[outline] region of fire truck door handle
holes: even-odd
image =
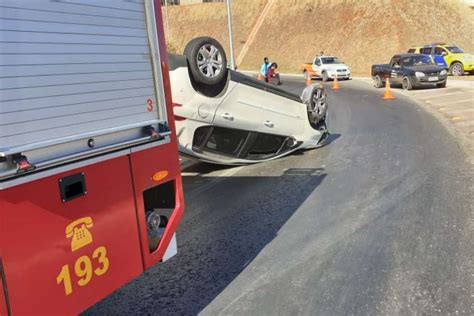
[[[86,182],[84,173],[80,173],[72,175],[59,179],[59,185],[61,200],[64,203],[76,198],[87,195]]]

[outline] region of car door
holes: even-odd
[[[394,56],[396,57],[393,57],[390,63],[390,65],[392,68],[391,72],[390,77],[392,83],[401,83],[403,79],[403,71],[401,67],[401,63],[400,58],[399,56]]]
[[[304,122],[307,118],[306,106],[298,100],[289,98],[272,92],[263,92],[249,96],[249,101],[263,108],[263,124],[259,125],[258,132],[267,133],[277,135],[292,136],[304,133]]]
[[[444,68],[448,68],[445,60],[445,56],[449,53],[443,48],[438,46],[434,48],[433,56],[435,64],[437,65]]]
[[[304,119],[306,119],[306,109],[303,103],[297,101],[299,97],[295,96],[293,99],[283,96],[285,92],[277,93],[281,90],[266,85],[252,86],[240,83],[238,85],[221,104],[217,110],[214,120],[215,125],[238,129],[272,134],[289,136],[298,134],[303,132],[304,126]],[[273,92],[267,91],[267,89],[273,89]]]
[[[313,70],[318,77],[321,77],[321,70],[322,66],[321,59],[318,57],[314,59],[313,66]]]
[[[215,113],[213,123],[216,125],[236,129],[251,131],[256,131],[264,122],[264,110],[261,106],[261,102],[255,102],[252,96],[258,93],[265,93],[263,91],[245,84],[238,83],[235,87],[220,104]]]

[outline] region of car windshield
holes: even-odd
[[[338,64],[343,63],[336,57],[323,57],[321,58],[323,63],[324,64]]]
[[[428,56],[422,55],[418,55],[420,56],[414,56],[406,57],[402,58],[402,64],[405,66],[413,66],[428,65],[432,65],[434,64],[431,58]]]
[[[446,47],[446,49],[447,49],[452,53],[464,53],[459,47],[453,46],[449,46],[451,47]]]

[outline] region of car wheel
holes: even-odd
[[[329,78],[326,72],[323,72],[322,75],[322,80],[325,82],[329,80]]]
[[[373,80],[374,80],[374,87],[378,88],[382,88],[383,86],[383,82],[380,76],[378,75],[376,75]]]
[[[324,88],[321,84],[317,86],[313,86],[309,99],[310,100],[306,100],[308,119],[312,127],[316,129],[320,126],[320,122],[325,120],[327,111],[327,97]]]
[[[436,85],[437,88],[445,88],[446,86],[446,81],[442,83]]]
[[[402,84],[402,88],[405,90],[412,90],[413,88],[412,84],[409,78],[408,77],[404,77]]]
[[[227,79],[227,61],[224,49],[218,41],[210,37],[198,37],[189,42],[185,48],[184,53],[188,61],[190,72],[194,80],[198,83],[209,85],[213,85],[218,84]]]
[[[449,69],[450,73],[454,76],[462,76],[464,73],[464,68],[462,63],[458,62],[453,62],[455,63],[452,63]]]

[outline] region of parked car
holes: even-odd
[[[455,45],[450,45],[436,43],[418,47],[413,47],[408,50],[408,53],[415,53],[431,55],[434,59],[437,65],[442,66],[449,70],[449,73],[455,76],[462,76],[466,71],[474,75],[474,55],[472,54],[464,53],[462,49],[461,49]]]
[[[338,57],[332,56],[318,56],[314,58],[313,63],[304,63],[300,66],[306,81],[309,77],[314,78],[322,78],[323,81],[328,81],[329,79],[333,79],[337,76],[338,79],[350,79],[351,71],[349,67],[341,61]]]
[[[170,55],[170,76],[180,154],[197,158],[204,161],[221,164],[244,164],[265,161],[277,158],[299,149],[315,148],[322,145],[327,135],[326,116],[326,95],[322,86],[315,86],[312,95],[311,102],[303,103],[299,96],[227,68],[225,52],[217,41],[208,37],[200,37],[191,41],[184,50],[184,55]],[[313,115],[316,111],[319,115]]]
[[[397,54],[392,57],[389,64],[377,64],[372,66],[372,77],[374,81],[374,86],[380,88],[384,86],[387,77],[390,77],[390,82],[396,84],[402,84],[403,89],[410,90],[414,87],[432,86],[435,85],[440,88],[445,87],[447,80],[447,71],[442,67],[436,65],[430,56],[419,54]]]

